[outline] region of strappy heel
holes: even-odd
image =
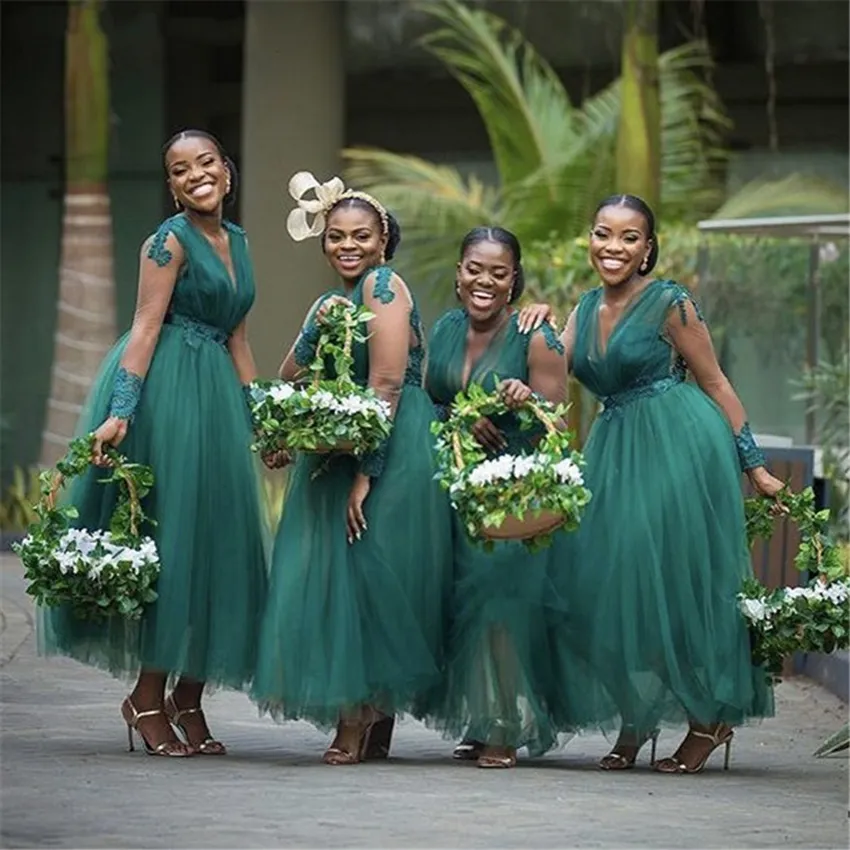
[[[508,747],[508,754],[503,756],[487,755],[486,746],[477,759],[477,767],[485,769],[509,769],[515,767],[517,762],[516,755],[516,751]]]
[[[181,757],[189,757],[194,753],[180,740],[164,741],[153,748],[138,727],[139,723],[143,718],[166,714],[163,709],[157,709],[142,711],[137,711],[129,696],[121,704],[121,714],[127,726],[128,736],[128,748],[131,753],[135,751],[133,736],[134,731],[138,734],[143,744],[145,753],[152,756]]]
[[[646,738],[634,744],[618,743],[612,751],[602,758],[598,764],[600,769],[610,771],[626,770],[634,767],[638,754],[647,741],[651,741],[650,765],[654,766],[656,759],[657,743],[660,731],[656,729]],[[623,754],[617,751],[617,746],[633,748],[634,752],[630,759]]]
[[[380,739],[373,736],[377,727],[389,719],[394,722],[394,718],[388,717],[375,710],[370,708],[369,719],[361,726],[356,750],[353,752],[334,745],[328,748],[323,755],[323,763],[336,766],[357,764],[370,758],[369,753],[374,750],[380,751]],[[388,752],[389,744],[387,744],[386,751]],[[386,730],[386,724],[382,728]]]
[[[734,730],[724,724],[719,724],[710,732],[704,732],[691,728],[687,734],[695,737],[709,740],[713,745],[696,765],[688,765],[678,756],[682,745],[673,756],[661,760],[654,765],[654,769],[660,773],[671,774],[694,774],[701,773],[705,768],[710,756],[720,747],[725,746],[723,770],[729,770],[731,746],[734,735]]]
[[[227,750],[224,744],[208,735],[205,739],[196,745],[191,742],[187,728],[181,722],[181,717],[193,714],[201,714],[203,719],[203,710],[198,706],[185,709],[178,708],[173,692],[165,699],[165,712],[172,725],[180,731],[187,745],[199,754],[206,755],[226,755]]]
[[[361,756],[362,760],[383,760],[388,759],[395,725],[395,716],[383,715],[377,720],[372,728],[367,744]]]

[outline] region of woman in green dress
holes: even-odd
[[[336,728],[336,735],[323,760],[330,765],[349,765],[388,754],[395,716],[425,703],[441,680],[447,596],[451,577],[451,521],[448,503],[436,480],[431,431],[435,411],[421,384],[425,347],[417,303],[405,282],[386,264],[394,255],[400,236],[398,225],[374,197],[345,190],[338,178],[322,185],[303,171],[292,179],[289,190],[300,203],[287,222],[292,238],[320,237],[324,253],[340,280],[340,287],[317,299],[279,372],[284,381],[298,380],[314,357],[321,322],[330,304],[341,302],[365,306],[374,316],[368,323],[369,340],[353,344],[354,380],[371,388],[391,406],[392,434],[380,449],[360,461],[349,455],[299,455],[291,472],[285,510],[275,541],[269,597],[261,629],[258,668],[252,694],[262,709],[277,717],[306,719],[320,728]],[[319,200],[306,202],[302,195],[314,188]],[[305,209],[318,215],[308,226]]]
[[[157,523],[146,531],[157,543],[161,564],[156,600],[137,623],[115,617],[100,625],[77,619],[65,608],[41,611],[40,644],[44,652],[65,654],[118,675],[138,675],[134,689],[121,706],[132,748],[132,731],[139,733],[148,754],[180,757],[196,754],[224,755],[225,746],[212,738],[200,706],[205,683],[241,688],[250,682],[254,671],[258,624],[266,591],[266,571],[257,475],[249,448],[253,435],[244,389],[257,376],[246,333],[246,317],[255,296],[253,273],[244,230],[223,219],[223,207],[235,196],[237,172],[218,142],[204,131],[190,130],[175,135],[164,147],[165,171],[178,214],[166,220],[142,246],[136,311],[131,330],[118,341],[105,359],[80,422],[80,434],[96,429],[95,462],[104,467],[103,445],[116,446],[132,461],[152,466],[156,483],[144,509]],[[92,529],[105,527],[115,504],[116,488],[99,483],[105,472],[96,469],[73,482],[67,498],[79,509],[78,525]],[[169,675],[177,681],[167,698],[164,693]]]
[[[655,770],[666,773],[699,773],[716,747],[730,745],[734,727],[748,719],[772,714],[772,696],[763,670],[753,665],[747,628],[735,600],[743,579],[751,573],[740,478],[743,470],[758,493],[775,498],[784,485],[765,470],[764,458],[752,436],[744,408],[718,364],[704,319],[687,290],[673,281],[648,278],[659,256],[653,213],[640,198],[619,194],[600,203],[590,235],[590,259],[603,285],[585,294],[569,319],[563,337],[568,364],[576,378],[600,400],[602,407],[584,449],[586,482],[593,495],[577,534],[557,544],[568,567],[557,573],[572,604],[579,634],[587,637],[588,661],[607,687],[608,697],[595,707],[599,724],[620,720],[620,734],[614,749],[599,764],[605,770],[631,768],[643,743],[656,737],[658,724],[689,722],[689,732],[672,757],[655,762]],[[685,381],[689,370],[697,383]]]
[[[430,721],[451,736],[466,734],[454,757],[476,759],[481,768],[507,768],[515,766],[517,749],[525,746],[533,756],[545,752],[555,743],[557,730],[548,696],[559,673],[552,664],[547,623],[564,608],[550,580],[551,549],[533,555],[519,542],[498,543],[490,554],[470,539],[457,519],[454,534],[455,577],[445,695]],[[519,315],[509,307],[521,296],[524,287],[520,245],[513,234],[499,227],[482,227],[469,232],[462,243],[456,278],[457,294],[462,306],[440,317],[430,338],[426,388],[437,405],[445,411],[471,381],[491,392],[498,387],[509,406],[519,405],[535,393],[556,404],[565,400],[566,373],[563,347],[549,323],[527,335],[519,329]],[[479,421],[474,430],[478,441],[494,455],[530,449],[540,433],[520,431],[513,413]]]

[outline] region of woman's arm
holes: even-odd
[[[727,418],[733,430],[742,471],[747,473],[758,490],[766,495],[775,495],[783,485],[766,471],[764,456],[754,440],[744,407],[718,362],[708,328],[701,314],[692,300],[686,296],[677,300],[667,319],[665,327],[667,337],[677,352],[681,355],[701,389],[717,403]]]
[[[571,313],[560,339],[564,348],[567,374],[572,373],[572,365],[574,348],[576,339],[577,306]]]
[[[132,418],[140,399],[143,385],[158,341],[164,319],[184,257],[182,245],[173,233],[169,233],[161,245],[153,235],[142,245],[136,307],[128,340],[114,384],[109,417],[97,430],[94,447],[95,463],[106,463],[101,450],[104,443],[117,446],[126,435],[128,424]]]
[[[532,391],[552,403],[557,405],[565,402],[567,394],[567,373],[565,357],[565,346],[552,335],[552,339],[548,339],[542,331],[534,334],[529,343],[528,363],[529,371],[529,384]]]
[[[247,334],[247,321],[243,320],[232,333],[228,341],[228,349],[241,383],[246,387],[257,378],[257,370]]]
[[[412,307],[412,297],[403,281],[385,266],[373,273],[363,284],[363,304],[375,317],[369,321],[370,336],[368,342],[369,364],[368,386],[389,405],[391,417],[394,417],[401,394],[408,360],[410,343],[410,314]],[[353,483],[349,498],[347,512],[347,533],[349,544],[359,540],[367,528],[363,507],[371,487],[372,479],[379,477],[383,471],[386,443],[363,458]]]

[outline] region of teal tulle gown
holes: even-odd
[[[98,625],[78,620],[63,608],[42,611],[40,635],[43,652],[64,654],[119,674],[135,674],[141,666],[232,687],[244,687],[253,677],[258,627],[266,592],[266,568],[256,464],[250,450],[252,435],[249,410],[226,343],[229,335],[247,314],[255,295],[253,273],[244,230],[226,221],[235,273],[235,283],[212,246],[182,213],[164,221],[155,235],[147,256],[163,265],[171,259],[164,242],[171,232],[184,248],[185,257],[134,417],[119,450],[132,461],[152,465],[156,483],[144,510],[157,524],[145,530],[157,543],[162,566],[157,585],[158,598],[137,624],[116,617]],[[68,499],[80,510],[77,525],[91,529],[106,527],[114,505],[115,488],[97,483],[105,472],[95,469],[69,486]],[[129,337],[126,333],[106,356],[81,419],[79,434],[89,433],[108,417],[114,381]]]
[[[422,388],[422,364],[425,352],[420,317],[414,300],[410,316],[410,346],[404,382],[388,443],[363,466],[350,455],[299,455],[290,476],[284,511],[274,547],[269,598],[262,625],[258,668],[252,695],[261,709],[277,718],[303,718],[324,729],[335,726],[341,712],[368,703],[391,715],[409,711],[419,713],[441,681],[447,596],[451,579],[451,522],[448,502],[436,481],[431,426],[435,418],[433,406]],[[348,498],[358,467],[371,474],[371,488],[363,508],[368,527],[360,540],[347,543],[346,514]],[[362,306],[365,286],[373,286],[374,297],[384,304],[402,296],[391,289],[392,269],[385,265],[365,275],[347,298]],[[367,343],[354,343],[354,380],[365,386],[370,367]],[[296,355],[300,365],[307,365],[313,356],[309,350]]]
[[[604,352],[597,333],[601,287],[585,294],[578,307],[573,363],[574,375],[603,405],[584,448],[586,482],[593,495],[577,534],[556,544],[566,568],[557,572],[560,588],[570,601],[574,632],[560,635],[571,647],[582,645],[593,670],[606,685],[608,698],[586,707],[601,727],[620,723],[647,735],[660,724],[686,722],[740,724],[749,718],[772,715],[772,695],[763,670],[752,665],[748,632],[735,598],[751,567],[745,531],[740,468],[732,429],[720,408],[695,384],[686,382],[686,366],[666,337],[667,318],[687,324],[685,306],[690,297],[685,287],[669,281],[654,281],[635,299],[614,328]]]
[[[573,713],[572,693],[560,694],[556,683],[566,680],[580,689],[583,673],[566,651],[555,657],[550,649],[550,624],[565,617],[564,604],[551,579],[553,563],[551,548],[532,555],[520,542],[499,542],[489,554],[469,538],[457,517],[454,522],[455,583],[453,596],[448,669],[443,698],[429,721],[450,737],[485,742],[493,746],[526,747],[532,756],[550,749],[565,726],[580,725],[583,719]],[[458,308],[444,315],[435,325],[430,341],[426,387],[435,403],[446,410],[463,386],[469,324],[466,312]],[[518,332],[518,314],[512,314],[471,369],[468,381],[493,392],[498,381],[511,378],[529,382],[528,353],[531,336]],[[520,431],[513,414],[492,418],[507,440],[506,452],[518,453],[530,449],[537,431]],[[563,348],[549,324],[534,332],[545,335],[547,345],[563,353]]]

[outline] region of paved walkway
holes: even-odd
[[[126,753],[126,736],[118,710],[125,686],[98,672],[64,659],[37,658],[31,612],[16,559],[0,557],[2,628],[2,799],[0,843],[3,847],[134,848],[428,847],[497,848],[635,847],[648,848],[836,848],[848,846],[848,758],[812,759],[813,749],[846,720],[846,707],[811,682],[791,681],[780,686],[778,718],[739,732],[732,750],[732,771],[723,773],[719,754],[701,777],[665,777],[646,770],[645,754],[639,769],[615,775],[596,770],[595,762],[608,748],[602,737],[583,737],[538,762],[523,761],[515,771],[482,771],[450,760],[450,744],[410,720],[401,724],[390,762],[335,769],[319,763],[327,739],[304,723],[280,726],[259,717],[244,695],[219,693],[208,702],[211,726],[230,746],[229,757],[170,760]],[[660,748],[663,754],[675,748],[677,735],[664,733]]]

